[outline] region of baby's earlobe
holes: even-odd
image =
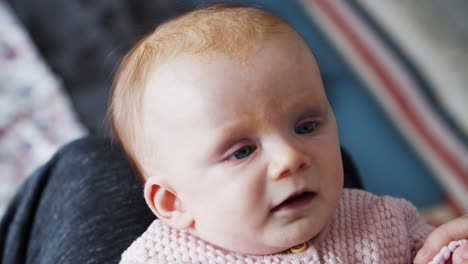
[[[161,220],[174,227],[178,229],[184,229],[188,228],[192,226],[194,221],[191,215],[185,208],[183,203],[174,192],[171,191],[154,182],[154,180],[150,178],[145,185],[145,189],[144,193],[146,202],[155,215]]]
[[[168,223],[172,226],[177,229],[186,229],[193,228],[195,224],[195,222],[192,216],[189,211],[184,211],[184,212],[180,214],[176,217],[173,217],[171,221]]]

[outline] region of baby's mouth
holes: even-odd
[[[316,196],[316,192],[305,191],[303,192],[297,193],[292,195],[278,205],[276,206],[271,209],[271,213],[274,213],[280,211],[284,211],[296,209],[306,205]]]

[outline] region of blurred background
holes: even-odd
[[[316,56],[329,98],[337,118],[341,143],[351,154],[358,168],[366,190],[378,194],[386,194],[406,198],[419,207],[428,221],[437,224],[468,211],[468,76],[468,2],[463,0],[288,0],[236,1],[262,7],[286,19],[305,39]],[[109,132],[105,119],[108,93],[116,67],[125,53],[139,38],[167,19],[199,5],[220,1],[175,0],[5,0],[0,2],[0,216],[17,188],[35,169],[49,159],[61,145],[88,134],[108,136]]]

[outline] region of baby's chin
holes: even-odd
[[[215,248],[231,252],[238,254],[251,255],[268,255],[277,254],[287,250],[296,245],[302,242],[292,243],[281,243],[274,245],[269,245],[266,243],[259,243],[259,241],[235,240],[237,241],[229,240],[219,240],[215,241],[198,234],[191,229],[191,234],[198,237],[208,243]],[[307,239],[301,243],[310,240]]]
[[[288,251],[293,247],[308,242],[313,244],[317,244],[325,238],[328,233],[329,225],[329,221],[317,221],[317,217],[306,217],[294,222],[293,224],[280,227],[275,224],[264,229],[263,232],[249,232],[243,235],[240,229],[235,233],[229,232],[225,233],[221,232],[214,232],[209,227],[207,230],[196,228],[200,226],[196,225],[188,231],[193,235],[198,237],[216,248],[246,255],[269,255],[281,253]]]

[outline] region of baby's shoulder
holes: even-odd
[[[432,229],[422,218],[414,205],[405,199],[388,196],[379,196],[360,190],[344,189],[339,206],[336,213],[334,222],[338,228],[349,227],[357,233],[364,234],[371,234],[375,236],[387,237],[392,236],[402,238],[415,235],[420,236],[426,236]]]
[[[400,218],[404,221],[409,220],[413,217],[419,217],[419,212],[413,204],[405,199],[384,195],[386,196],[379,196],[365,191],[354,189],[344,189],[341,198],[338,210],[338,214],[350,215],[354,215],[362,217],[370,217],[376,220],[382,220],[396,217]]]
[[[410,261],[421,244],[432,228],[423,221],[414,205],[404,199],[387,196],[378,196],[364,191],[358,190],[344,189],[341,200],[331,224],[328,240],[323,244],[343,248],[351,248],[354,252],[348,252],[342,257],[351,258],[357,257],[356,262],[360,258],[376,260],[374,262],[381,263],[390,256],[394,257],[397,263],[404,263]]]

